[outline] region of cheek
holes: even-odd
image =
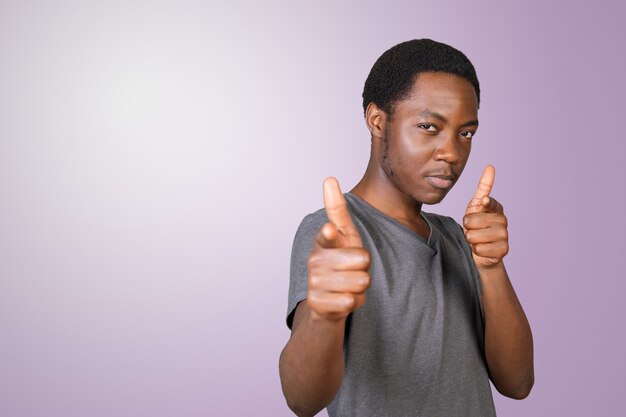
[[[410,157],[406,154],[406,150],[401,142],[400,138],[396,136],[387,136],[383,143],[381,155],[382,158],[381,163],[384,172],[397,183],[402,182],[401,179],[406,176],[407,167],[410,166]]]
[[[394,176],[399,183],[414,183],[414,182],[424,166],[428,165],[431,154],[427,146],[421,145],[415,140],[408,140],[403,138],[390,146],[388,161],[388,165]]]
[[[404,126],[399,128],[393,128],[388,130],[383,142],[382,153],[382,163],[386,170],[396,178],[409,174],[413,174],[431,158],[434,151],[434,144],[431,138],[421,135],[408,126]]]
[[[397,159],[402,162],[402,165],[409,165],[413,168],[415,168],[417,164],[422,164],[432,157],[434,150],[434,143],[431,138],[423,138],[416,134],[411,135],[407,134],[399,138],[397,149],[398,157]]]

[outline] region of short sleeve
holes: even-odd
[[[287,326],[291,328],[293,317],[297,304],[306,298],[308,290],[308,272],[307,261],[313,247],[314,240],[318,232],[324,224],[328,222],[325,210],[321,209],[314,213],[307,215],[302,221],[297,230],[293,243],[291,255],[290,270],[290,279],[288,297],[287,322]]]

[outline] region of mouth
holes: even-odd
[[[454,183],[456,178],[454,175],[446,174],[429,174],[425,179],[435,188],[445,190],[449,189]]]

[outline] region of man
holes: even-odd
[[[281,382],[288,405],[298,416],[313,416],[326,406],[330,416],[495,416],[489,381],[505,396],[521,399],[529,395],[534,379],[531,329],[505,270],[503,258],[508,252],[507,220],[501,204],[491,196],[496,169],[486,166],[460,226],[451,218],[421,211],[423,204],[438,204],[459,178],[468,159],[474,135],[477,130],[480,89],[473,66],[461,51],[426,38],[397,44],[378,59],[365,82],[363,97],[366,124],[371,134],[371,157],[362,180],[344,197],[334,177],[324,181],[324,208],[305,217],[297,232],[293,245],[287,322],[293,332],[280,357]]]

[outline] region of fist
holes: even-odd
[[[509,250],[508,237],[508,223],[501,204],[490,195],[495,179],[495,168],[488,164],[482,175],[476,192],[467,207],[463,221],[465,237],[472,249],[474,260],[478,268],[486,268],[494,266],[500,263]]]
[[[329,320],[342,320],[365,303],[365,292],[370,284],[370,276],[368,271],[370,263],[370,253],[363,248],[360,236],[350,217],[345,200],[336,179],[331,177],[324,180],[324,205],[329,221],[320,230],[315,239],[312,251],[308,259],[308,291],[307,302],[314,317]]]

